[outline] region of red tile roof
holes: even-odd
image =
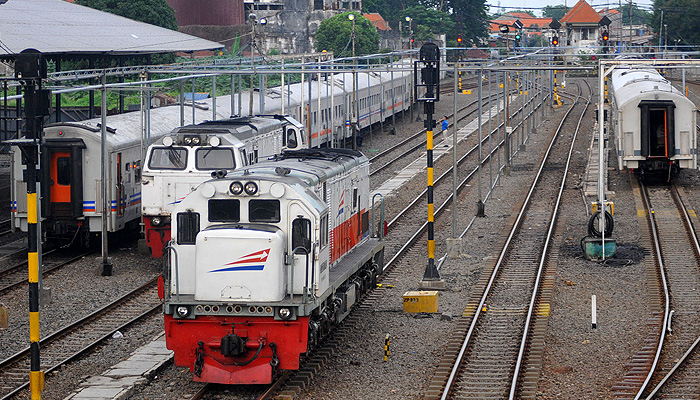
[[[581,23],[598,23],[602,17],[584,0],[579,0],[579,2],[575,5],[563,16],[559,22],[564,23],[570,24]]]
[[[366,18],[369,19],[373,26],[378,30],[391,30],[391,29],[388,24],[379,13],[370,13],[362,15]]]

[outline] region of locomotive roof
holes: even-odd
[[[187,133],[205,134],[210,133],[229,133],[234,135],[241,140],[247,140],[261,134],[265,134],[280,129],[281,123],[277,118],[249,117],[236,117],[213,121],[206,121],[199,124],[175,128],[172,133],[174,134]]]
[[[265,175],[269,176],[284,177],[288,176],[298,178],[310,186],[316,185],[335,175],[351,170],[352,168],[368,161],[366,157],[358,151],[346,149],[325,148],[327,149],[310,149],[287,151],[268,161],[263,161],[249,167],[233,171],[228,177],[248,176],[246,177],[264,178]]]

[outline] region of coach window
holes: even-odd
[[[67,186],[71,185],[70,176],[70,157],[58,157],[56,161],[56,172],[57,184]]]
[[[237,199],[213,199],[208,201],[209,222],[240,222],[240,201]]]
[[[201,148],[196,150],[196,168],[200,170],[236,169],[235,160],[232,148],[215,148]]]
[[[178,227],[177,236],[177,242],[181,245],[194,245],[196,241],[196,237],[200,229],[200,216],[198,213],[188,212],[183,213],[177,213],[177,220]]]
[[[295,254],[308,254],[311,250],[311,225],[310,220],[302,218],[296,218],[292,224],[292,248]]]
[[[149,167],[153,169],[168,169],[185,170],[187,163],[187,148],[171,147],[157,147],[152,150],[149,162]]]
[[[249,222],[280,222],[280,204],[279,200],[250,200],[248,204],[249,214]]]

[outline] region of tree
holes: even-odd
[[[352,13],[355,17],[355,55],[373,54],[378,52],[380,36],[376,29],[368,19],[364,17],[357,11],[343,13],[322,21],[315,36],[315,46],[317,51],[332,51],[335,57],[348,57],[352,55],[352,21],[347,17]]]
[[[700,7],[700,0],[655,0],[653,6],[653,16],[650,22],[651,27],[658,36],[661,26],[661,15],[663,11],[663,23],[666,27],[664,30],[664,41],[668,41],[669,44],[692,45],[697,45],[700,41]],[[633,18],[632,23],[638,23]]]
[[[547,6],[543,8],[543,17],[548,18],[553,18],[559,20],[567,13],[570,8],[563,5],[557,5],[553,6]]]
[[[76,0],[76,3],[85,6],[118,15],[135,20],[177,31],[178,27],[174,11],[165,0]]]
[[[455,37],[457,32],[461,34],[465,45],[469,44],[480,45],[485,38],[487,38],[488,32],[488,25],[487,8],[484,0],[445,0],[446,9],[451,11],[456,24],[455,27],[456,32],[450,37]]]
[[[404,27],[403,33],[406,37],[412,28],[416,40],[427,41],[442,33],[448,33],[448,37],[453,32],[455,25],[451,15],[443,11],[439,11],[435,9],[427,9],[421,6],[411,6],[401,13],[403,22],[407,16],[411,18],[411,27]]]
[[[648,24],[651,20],[652,14],[646,11],[641,9],[632,3],[631,7],[630,7],[630,3],[623,4],[619,10],[622,15],[622,25],[630,25],[630,19],[632,21],[631,25],[635,25]],[[630,8],[632,10],[630,15]]]

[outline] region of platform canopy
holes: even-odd
[[[47,55],[133,55],[159,53],[189,52],[224,48],[221,44],[175,31],[136,21],[62,0],[0,0],[0,58],[8,58],[28,48],[33,48]]]

